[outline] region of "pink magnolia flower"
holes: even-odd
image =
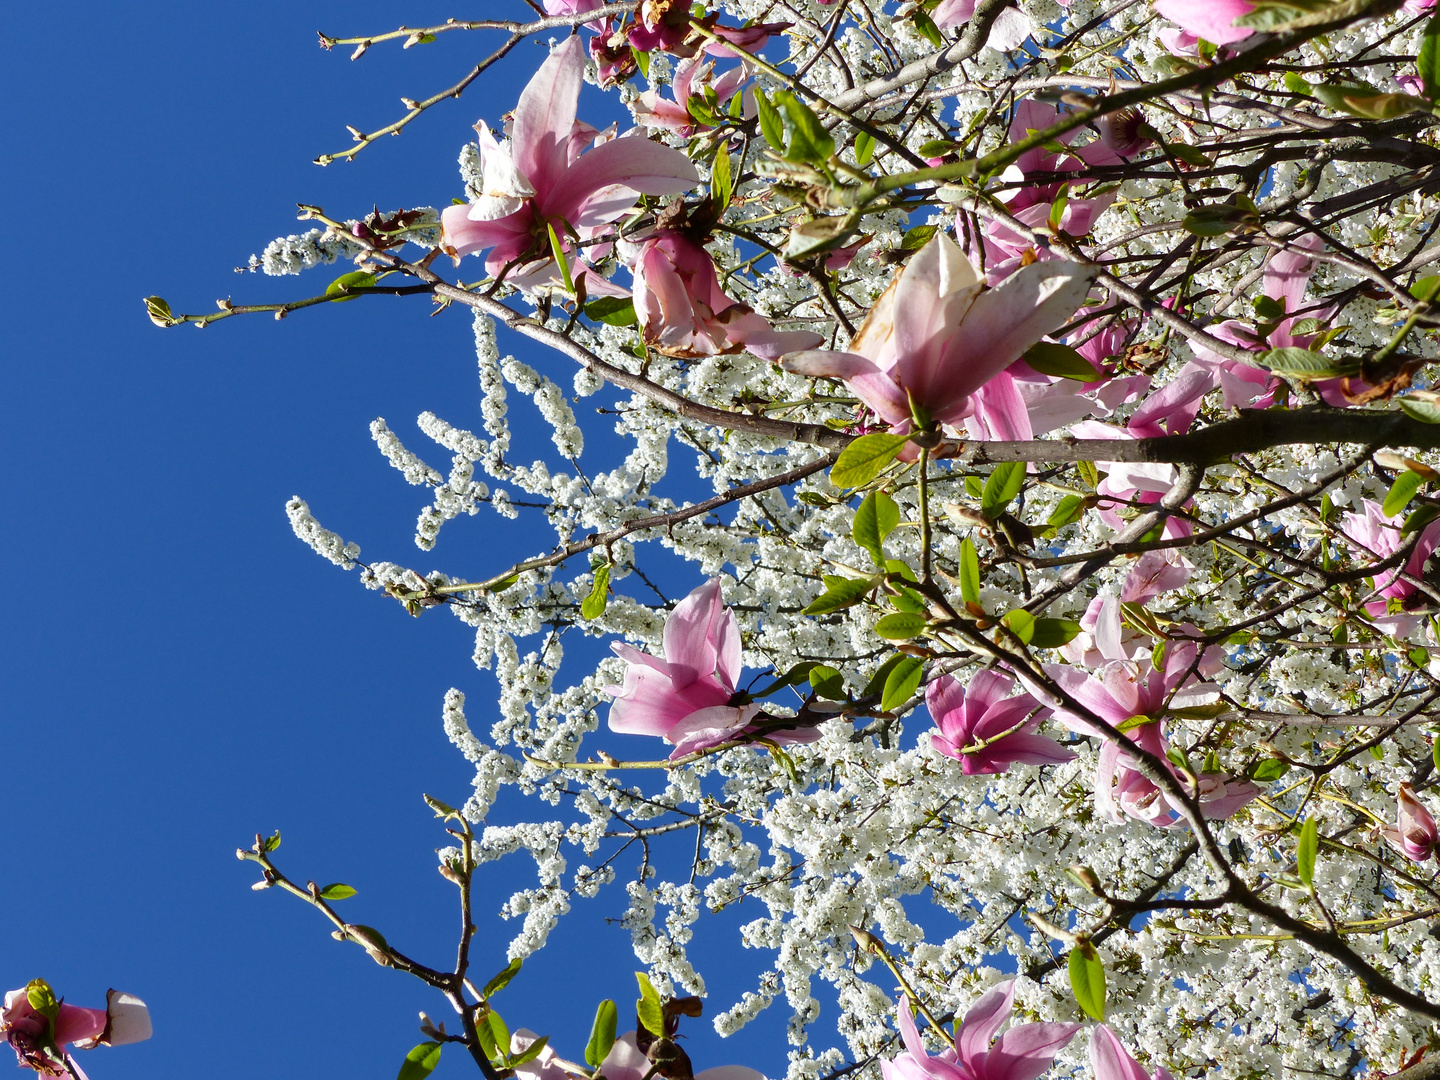
[[[1015,983],[1013,979],[989,989],[966,1014],[953,1048],[931,1057],[923,1046],[907,1000],[898,1003],[897,1022],[906,1050],[892,1061],[881,1060],[883,1080],[1034,1080],[1051,1067],[1055,1056],[1082,1026],[1074,1023],[1032,1023],[1013,1026],[991,1044],[995,1036],[1012,1012]]]
[[[1407,783],[1402,783],[1399,788],[1398,798],[1397,825],[1394,829],[1382,826],[1380,833],[1383,838],[1405,857],[1417,863],[1423,863],[1431,858],[1440,839],[1440,833],[1435,820],[1418,798],[1413,788]]]
[[[107,992],[107,1006],[104,1010],[78,1007],[58,1001],[45,980],[35,979],[26,987],[6,993],[0,1017],[0,1029],[16,1053],[19,1065],[47,1076],[69,1077],[72,1070],[82,1078],[84,1074],[68,1055],[65,1047],[70,1044],[82,1049],[91,1049],[99,1045],[121,1045],[150,1039],[152,1031],[148,1010],[143,1002],[131,995],[111,990]]]
[[[1182,28],[1215,45],[1225,45],[1241,40],[1251,35],[1253,31],[1248,28],[1233,26],[1235,20],[1252,12],[1256,6],[1248,0],[1155,0],[1154,6],[1156,11]]]
[[[676,758],[751,734],[761,734],[779,743],[812,742],[820,736],[816,728],[774,729],[779,718],[760,716],[760,706],[735,689],[742,668],[739,624],[724,604],[719,579],[711,579],[677,604],[666,621],[662,639],[663,660],[618,641],[611,650],[628,664],[622,686],[604,688],[614,698],[609,715],[610,729],[618,733],[660,736],[677,747],[670,757]]]
[[[693,134],[701,127],[689,110],[691,98],[704,99],[704,88],[713,91],[716,105],[721,105],[730,99],[748,79],[749,73],[743,64],[712,80],[713,61],[701,61],[697,56],[683,59],[676,67],[672,83],[673,99],[664,99],[656,89],[641,92],[634,106],[635,119],[649,128],[670,130],[686,136]]]
[[[1092,1032],[1088,1053],[1093,1080],[1173,1080],[1171,1074],[1162,1067],[1157,1067],[1153,1074],[1147,1074],[1106,1025],[1100,1023]]]
[[[1016,8],[1005,8],[992,23],[986,46],[997,51],[1006,52],[1018,49],[1036,28],[1035,24],[1029,17]],[[943,0],[931,14],[936,27],[942,30],[951,29],[967,22],[973,15],[977,0]]]
[[[726,295],[719,282],[713,260],[702,246],[678,231],[661,229],[643,242],[630,265],[634,280],[634,305],[645,342],[664,354],[683,357],[697,357],[748,350],[765,359],[775,360],[787,352],[812,348],[825,340],[821,335],[807,331],[775,331],[764,317]]]
[[[877,301],[847,352],[820,350],[792,353],[781,364],[787,370],[805,375],[840,378],[897,433],[911,430],[912,405],[939,423],[954,425],[974,412],[973,396],[1046,334],[1060,327],[1083,302],[1095,271],[1071,262],[1035,263],[1022,269],[993,290],[986,287],[974,266],[947,235],[939,232],[906,266]]]
[[[1421,532],[1404,565],[1376,576],[1374,582],[1379,598],[1366,603],[1365,607],[1376,623],[1397,636],[1408,636],[1420,624],[1421,616],[1405,613],[1389,614],[1390,601],[1395,600],[1404,608],[1424,601],[1416,586],[1400,577],[1401,572],[1415,578],[1423,578],[1426,562],[1440,545],[1440,519],[1426,526]],[[1346,537],[1379,559],[1387,558],[1399,550],[1405,542],[1401,535],[1402,517],[1386,517],[1380,504],[1364,499],[1361,514],[1347,513],[1342,517],[1342,531]]]
[[[610,140],[585,150],[597,135],[592,127],[575,124],[585,59],[579,37],[571,37],[553,50],[519,97],[509,146],[502,146],[482,123],[479,128],[483,192],[468,206],[447,207],[442,214],[442,247],[457,257],[490,249],[486,271],[496,275],[513,263],[552,261],[548,225],[564,243],[572,232],[584,234],[628,214],[640,194],[661,195],[682,193],[699,181],[698,173],[683,153],[634,135]]]
[[[1059,764],[1072,759],[1075,754],[1050,739],[1034,734],[1041,720],[1051,712],[1026,692],[1006,697],[1015,686],[1014,678],[990,669],[979,673],[964,686],[946,674],[931,681],[926,689],[926,702],[940,732],[930,736],[933,747],[939,752],[960,761],[965,775],[1004,773],[1014,761],[1029,764]]]

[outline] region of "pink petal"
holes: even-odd
[[[107,1011],[109,1018],[109,1027],[104,1042],[109,1045],[116,1046],[147,1040],[152,1036],[153,1030],[150,1015],[144,1002],[132,995],[111,989],[107,993]]]
[[[536,183],[543,215],[562,217],[577,228],[589,227],[613,220],[630,209],[638,194],[665,195],[682,193],[699,182],[699,175],[692,163],[679,151],[638,136],[626,136],[597,146],[585,154],[547,189]]]
[[[1003,370],[977,391],[972,398],[974,413],[965,423],[972,436],[983,439],[1029,441],[1035,436],[1027,404],[1021,395],[1014,378]],[[949,422],[948,416],[936,416],[942,421]]]
[[[1071,750],[1044,736],[1019,732],[999,740],[989,748],[989,754],[996,759],[1035,765],[1062,764],[1074,759],[1075,755]]]
[[[709,749],[732,740],[743,732],[761,708],[757,703],[742,706],[718,705],[695,710],[676,724],[666,734],[666,739],[676,746],[670,757],[676,759],[697,751]]]
[[[552,50],[525,88],[514,111],[512,150],[515,165],[539,194],[550,191],[567,173],[568,158],[567,149],[574,125],[583,76],[585,56],[579,36],[572,36]]]
[[[1088,1054],[1093,1080],[1152,1080],[1106,1025],[1100,1024],[1092,1031]]]
[[[105,1030],[108,1020],[105,1010],[83,1008],[61,1003],[52,1034],[56,1043],[62,1045],[87,1040],[98,1040]]]
[[[994,1036],[1011,1013],[1015,987],[1015,980],[1009,980],[988,990],[965,1015],[956,1043],[956,1047],[960,1060],[969,1066],[973,1059],[987,1051]]]
[[[781,365],[787,371],[812,377],[829,377],[843,379],[854,393],[889,424],[902,424],[910,418],[909,402],[904,393],[891,377],[864,356],[854,353],[825,350],[804,350],[784,356]]]
[[[1051,1066],[1055,1056],[1073,1037],[1082,1025],[1073,1023],[1030,1023],[1011,1028],[1000,1039],[986,1057],[984,1080],[1035,1080]]]
[[[1249,28],[1233,27],[1234,20],[1253,11],[1255,5],[1245,0],[1155,0],[1155,10],[1184,29],[1215,45],[1224,45],[1244,39],[1253,33]]]

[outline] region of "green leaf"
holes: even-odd
[[[931,158],[942,157],[957,150],[960,145],[949,139],[932,139],[922,144],[917,151],[918,155],[925,158]]]
[[[1352,84],[1338,85],[1321,83],[1311,86],[1312,95],[1334,110],[1369,119],[1388,119],[1418,111],[1429,111],[1429,106],[1421,99],[1408,94],[1386,92],[1366,84]]]
[[[1071,620],[1056,618],[1038,618],[1035,622],[1030,644],[1034,648],[1057,648],[1074,639],[1082,629],[1079,623]]]
[[[789,91],[780,91],[773,94],[773,105],[779,110],[787,141],[783,156],[786,161],[808,163],[816,165],[822,164],[834,153],[835,145],[833,136],[825,129],[818,116],[811,108]]]
[[[922,225],[909,229],[903,236],[899,246],[902,251],[918,250],[924,247],[933,237],[938,229],[937,225]]]
[[[1107,378],[1095,369],[1093,365],[1073,348],[1067,345],[1042,341],[1031,347],[1023,356],[1024,361],[1041,374],[1087,383],[1099,382]]]
[[[857,438],[845,447],[830,472],[830,480],[837,488],[858,488],[868,483],[894,460],[909,440],[909,436],[884,433],[872,433]]]
[[[481,995],[486,1000],[506,987],[521,970],[522,962],[520,958],[515,958],[503,969],[490,979],[483,988]]]
[[[327,901],[333,901],[346,899],[355,896],[358,891],[347,884],[339,883],[331,883],[320,890],[320,898]]]
[[[891,673],[907,658],[905,654],[897,652],[889,657],[875,672],[865,686],[863,693],[864,698],[873,698],[877,695],[881,695]]]
[[[597,298],[587,303],[584,309],[586,316],[594,321],[620,327],[634,325],[638,322],[632,297],[614,297],[606,296]]]
[[[1001,622],[1025,644],[1029,645],[1034,635],[1036,620],[1032,614],[1022,608],[1016,608],[1002,617]]]
[[[809,672],[809,682],[814,692],[819,696],[828,700],[843,701],[847,698],[844,686],[844,679],[842,673],[833,667],[817,663]]]
[[[1423,91],[1425,96],[1433,101],[1440,97],[1440,12],[1427,23],[1417,61],[1418,72],[1423,82]]]
[[[638,50],[632,45],[630,49],[633,58],[642,77],[648,78],[648,74],[650,63],[650,53]]]
[[[1283,319],[1286,314],[1286,307],[1283,301],[1262,294],[1253,298],[1252,305],[1258,317],[1267,321],[1277,321]]]
[[[591,591],[581,604],[580,609],[582,617],[587,620],[593,620],[600,617],[605,612],[608,601],[610,564],[606,563],[595,569]]]
[[[885,563],[882,547],[884,540],[899,523],[900,513],[897,505],[889,495],[882,491],[875,491],[868,494],[856,512],[852,527],[852,538],[858,546],[869,553],[877,567],[883,568]]]
[[[440,1042],[428,1041],[417,1045],[408,1053],[400,1068],[397,1080],[424,1080],[436,1067],[440,1060],[443,1047]]]
[[[552,256],[560,272],[564,288],[566,292],[573,295],[575,290],[566,253],[560,241],[552,221],[547,221],[546,225]]]
[[[1269,758],[1257,762],[1250,771],[1250,778],[1257,783],[1269,783],[1279,780],[1290,771],[1290,767],[1282,760],[1275,758]]]
[[[923,615],[905,612],[898,612],[884,616],[876,623],[875,630],[877,635],[888,640],[906,640],[920,636],[925,630],[928,621]]]
[[[519,1055],[509,1056],[506,1062],[506,1067],[512,1069],[519,1067],[537,1058],[544,1050],[548,1043],[549,1035],[538,1038],[528,1046]]]
[[[508,1057],[511,1040],[509,1029],[498,1012],[490,1008],[485,1019],[485,1025],[496,1048],[496,1057]]]
[[[1283,79],[1285,87],[1292,93],[1305,96],[1311,96],[1313,87],[1311,83],[1297,72],[1286,72]]]
[[[1297,848],[1297,874],[1304,885],[1308,888],[1313,888],[1313,879],[1318,849],[1318,827],[1315,818],[1307,818],[1302,827]]]
[[[1440,406],[1429,402],[1422,401],[1406,396],[1397,399],[1402,411],[1412,419],[1425,423],[1435,424],[1440,423]]]
[[[1076,465],[1077,476],[1092,490],[1097,489],[1099,482],[1099,473],[1098,466],[1092,461],[1078,461]]]
[[[712,168],[711,181],[711,195],[714,211],[718,217],[729,204],[733,193],[733,184],[732,167],[729,155],[723,145],[717,150]]]
[[[1432,760],[1436,768],[1440,770],[1440,737],[1435,737],[1432,741]]]
[[[962,600],[969,604],[979,604],[980,580],[978,554],[971,538],[967,536],[960,543],[959,578]]]
[[[607,1057],[616,1040],[618,1010],[615,1001],[606,998],[598,1006],[588,1044],[585,1050],[585,1062],[593,1068],[597,1068]]]
[[[988,520],[996,520],[1020,491],[1024,483],[1027,465],[1023,462],[1007,462],[996,465],[986,480],[981,494],[981,511]]]
[[[850,607],[859,601],[875,587],[875,581],[870,579],[856,579],[827,575],[823,578],[827,590],[802,610],[801,615],[824,615]]]
[[[881,710],[888,712],[893,711],[912,697],[920,684],[923,674],[924,662],[921,658],[902,655],[901,659],[892,669],[886,679],[881,698]]]
[[[1224,208],[1214,207],[1198,207],[1182,220],[1182,226],[1186,231],[1198,236],[1218,236],[1229,232],[1236,223]]]
[[[1198,148],[1182,142],[1164,142],[1163,147],[1170,155],[1183,162],[1197,168],[1205,168],[1211,165],[1210,159]]]
[[[1382,505],[1382,512],[1388,517],[1396,516],[1408,505],[1425,481],[1419,473],[1406,469],[1396,476],[1389,489]]]
[[[1341,358],[1328,357],[1304,348],[1286,347],[1267,351],[1257,358],[1261,365],[1276,373],[1305,381],[1355,375],[1359,369],[1358,362]]]
[[[1085,1014],[1098,1021],[1104,1021],[1106,1000],[1106,983],[1103,964],[1094,946],[1088,940],[1080,939],[1069,954],[1068,971],[1071,985],[1076,1001]]]
[[[1417,300],[1425,300],[1440,283],[1440,275],[1432,275],[1417,280],[1407,290],[1412,297]]]
[[[326,287],[325,295],[333,298],[332,302],[342,302],[358,298],[358,294],[350,293],[351,289],[375,286],[376,278],[374,274],[363,271],[352,271],[338,277]]]
[[[277,850],[281,845],[281,832],[277,829],[273,835],[264,841],[264,848],[267,853]]]
[[[664,1037],[664,1023],[662,1003],[658,993],[644,972],[635,972],[641,995],[636,1004],[636,1012],[639,1025],[646,1031],[657,1038]]]
[[[1083,498],[1075,495],[1066,495],[1061,499],[1052,512],[1046,524],[1048,528],[1056,530],[1077,521],[1082,517],[1085,507]]]
[[[158,296],[149,296],[144,299],[148,317],[157,326],[165,328],[175,325],[184,320],[176,319],[168,303],[162,298]]]
[[[911,14],[911,22],[918,34],[924,38],[933,46],[937,48],[943,47],[945,40],[935,22],[923,9],[918,8]]]
[[[927,608],[927,604],[923,596],[914,590],[904,587],[897,587],[897,592],[893,595],[887,597],[888,601],[896,610],[913,613],[923,613]]]
[[[875,140],[869,133],[862,131],[856,134],[854,142],[854,151],[857,165],[862,168],[866,167],[873,159]]]

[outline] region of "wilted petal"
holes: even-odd
[[[111,989],[107,993],[107,1011],[109,1018],[109,1028],[103,1041],[109,1045],[115,1046],[147,1040],[152,1036],[152,1024],[148,1009],[144,1002],[132,995]]]

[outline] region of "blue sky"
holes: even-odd
[[[353,3],[70,5],[59,22],[32,11],[0,41],[0,71],[10,111],[2,178],[13,238],[4,281],[3,542],[9,597],[3,620],[4,783],[11,833],[0,896],[10,927],[0,948],[0,980],[9,988],[41,975],[74,1004],[99,1005],[108,985],[132,991],[151,1003],[157,1037],[146,1045],[83,1055],[94,1080],[204,1073],[208,1077],[392,1077],[417,1035],[416,1011],[445,1015],[436,996],[330,939],[319,916],[277,892],[251,893],[252,871],[232,854],[258,830],[284,832],[278,865],[301,880],[346,881],[360,890],[344,909],[412,955],[442,964],[454,947],[453,889],[435,873],[433,850],[444,842],[419,792],[463,802],[471,770],[442,734],[439,709],[447,687],[466,690],[477,730],[485,730],[487,679],[471,665],[469,632],[447,615],[411,619],[293,539],[282,508],[293,493],[371,556],[464,572],[495,556],[490,522],[452,523],[432,557],[415,549],[410,530],[422,500],[374,451],[366,426],[378,415],[420,449],[413,418],[428,408],[461,426],[479,426],[470,319],[457,311],[431,319],[428,303],[383,300],[162,332],[148,323],[139,300],[156,292],[181,311],[211,311],[216,298],[279,300],[319,291],[331,274],[279,280],[231,273],[273,237],[296,231],[294,203],[317,202],[338,216],[446,201],[459,190],[454,158],[476,117],[509,108],[542,54],[528,42],[484,85],[347,164],[318,169],[311,158],[348,145],[344,124],[374,128],[470,69],[487,42],[456,33],[422,49],[375,48],[359,64],[317,48],[316,33],[380,32],[398,25],[396,4]],[[624,910],[617,888],[572,917],[501,1002],[509,1023],[552,1032],[561,1051],[579,1057],[598,999],[634,1000],[628,933],[603,921]],[[720,1047],[704,1021],[689,1027],[697,1067],[734,1062],[781,1068],[778,1016]],[[733,1002],[755,968],[708,964],[715,1001]],[[402,9],[409,24],[478,13],[416,2]],[[496,968],[513,929],[489,918],[481,930]],[[500,874],[481,908],[492,912],[514,883]],[[435,1075],[457,1077],[471,1067],[453,1052]],[[735,916],[711,957],[733,956]],[[515,552],[548,538],[508,535]]]

